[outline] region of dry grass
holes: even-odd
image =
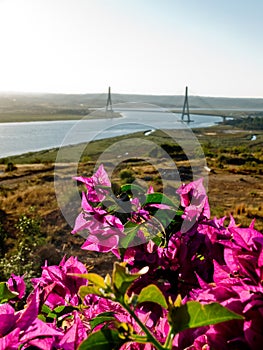
[[[217,171],[217,173],[209,175],[209,189],[208,193],[212,214],[213,215],[224,215],[228,216],[231,214],[236,220],[236,222],[246,228],[251,222],[253,218],[256,218],[255,227],[258,230],[263,232],[263,212],[262,208],[263,198],[263,175],[251,175],[230,174],[222,169]]]

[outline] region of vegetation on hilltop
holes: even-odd
[[[12,93],[2,93],[0,96],[0,122],[44,120],[78,119],[90,113],[90,109],[100,107],[105,107],[107,100],[107,94],[56,94],[22,93],[18,94]],[[199,108],[216,111],[222,109],[235,109],[249,111],[249,109],[263,111],[263,99],[255,98],[224,98],[189,96],[190,109]],[[114,94],[113,92],[112,97],[113,104],[134,102],[152,104],[158,106],[170,108],[182,108],[184,101],[184,95],[167,96],[163,95],[146,95]]]
[[[240,120],[233,119],[229,120],[227,120],[225,124],[238,127],[245,130],[263,130],[263,112],[257,112],[252,114],[254,115],[252,116],[249,115],[249,116]]]

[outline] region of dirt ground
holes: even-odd
[[[263,227],[262,205],[263,205],[263,175],[251,175],[224,173],[224,171],[217,170],[215,174],[209,175],[208,192],[209,201],[212,214],[219,216],[232,214],[236,220],[237,223],[243,226],[247,226],[254,217],[256,219],[255,228],[262,231]]]

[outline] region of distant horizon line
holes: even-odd
[[[104,92],[65,92],[43,91],[23,91],[17,90],[19,91],[11,90],[0,90],[0,95],[10,94],[11,95],[45,95],[100,95],[107,95],[108,93],[106,89]],[[191,92],[190,91],[189,96],[190,96],[214,98],[227,98],[232,99],[230,98],[241,99],[263,99],[263,96],[260,97],[256,96],[234,96],[212,95],[203,95],[191,94]],[[129,95],[150,96],[184,96],[184,94],[171,94],[167,93],[167,94],[163,93],[157,94],[159,93],[139,93],[117,92],[111,92],[112,95]]]

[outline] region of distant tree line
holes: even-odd
[[[56,114],[73,115],[80,115],[84,116],[90,113],[89,109],[58,109],[60,110],[56,110],[55,113]]]
[[[228,120],[227,119],[226,124],[236,126],[243,128],[247,130],[263,130],[263,112],[259,112],[257,116],[248,116],[247,118],[241,119],[236,119]]]

